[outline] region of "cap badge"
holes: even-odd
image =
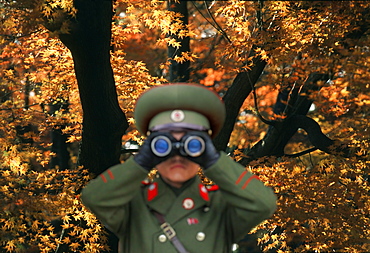
[[[180,122],[184,120],[185,119],[185,115],[183,111],[181,110],[174,110],[173,112],[172,110],[171,117],[170,115],[172,121],[176,122]]]
[[[194,200],[190,198],[185,198],[183,201],[182,205],[184,209],[189,210],[193,208],[194,208]]]

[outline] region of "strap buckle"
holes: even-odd
[[[175,231],[169,223],[165,222],[160,226],[163,231],[166,235],[169,240],[170,240],[176,236],[176,232]]]

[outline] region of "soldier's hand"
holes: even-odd
[[[138,154],[135,155],[134,159],[140,166],[149,171],[157,165],[162,162],[169,158],[169,157],[173,155],[174,154],[170,153],[164,156],[159,156],[153,153],[151,145],[152,145],[152,143],[153,139],[159,136],[164,136],[168,138],[172,141],[176,141],[173,136],[169,133],[161,132],[154,132],[149,135],[140,148]]]
[[[198,136],[202,138],[204,140],[205,144],[205,148],[203,153],[196,157],[188,156],[186,158],[200,165],[203,169],[207,169],[215,163],[216,163],[220,156],[220,154],[216,149],[213,143],[211,138],[206,132],[198,131],[189,131],[191,132],[187,132],[185,136],[183,136],[183,140],[189,137],[190,136]]]

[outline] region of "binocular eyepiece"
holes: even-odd
[[[189,136],[185,138],[180,141],[172,142],[166,135],[161,135],[154,138],[151,143],[151,149],[154,154],[159,157],[164,157],[170,154],[174,150],[179,152],[183,156],[188,156],[195,157],[199,156],[204,152],[205,148],[205,142],[201,137],[197,136]]]

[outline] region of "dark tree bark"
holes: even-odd
[[[187,82],[190,77],[190,61],[185,61],[181,63],[176,62],[176,61],[172,59],[176,56],[181,56],[183,52],[190,52],[190,38],[188,37],[179,38],[179,37],[175,35],[170,35],[182,44],[179,49],[168,45],[168,56],[171,60],[170,59],[171,64],[169,70],[169,75],[170,73],[169,80],[171,82]],[[188,24],[188,14],[187,1],[182,1],[176,2],[173,0],[168,0],[168,10],[178,13],[182,14],[181,21],[183,22],[184,26]]]
[[[95,0],[97,1],[89,0],[85,1],[79,0],[75,0],[75,6],[78,10],[76,19],[72,21],[71,32],[60,36],[61,40],[70,50],[73,56],[74,66],[79,88],[81,102],[83,110],[83,127],[82,140],[80,152],[79,163],[95,175],[100,174],[109,167],[115,164],[119,163],[121,144],[121,139],[128,126],[127,119],[119,106],[110,59],[111,25],[113,12],[111,1]]]
[[[58,166],[59,170],[64,170],[69,169],[69,165],[70,157],[68,150],[68,146],[67,142],[68,136],[65,134],[63,134],[61,129],[53,129],[51,133],[52,142],[52,146],[51,151],[56,154],[51,160],[51,165],[50,163],[51,168],[54,168]]]
[[[69,144],[67,141],[69,136],[63,133],[63,129],[67,126],[65,125],[59,125],[51,130],[51,136],[52,144],[51,151],[56,154],[52,158],[50,164],[50,168],[54,168],[58,167],[61,171],[62,170],[70,169],[69,162],[70,164],[70,155],[68,150]],[[69,105],[68,101],[63,101],[65,102],[60,102],[49,105],[48,114],[52,115],[53,114],[60,110],[62,110],[63,113],[68,110]]]
[[[215,147],[219,150],[225,150],[229,141],[230,136],[232,132],[241,107],[243,103],[248,96],[252,91],[255,84],[259,78],[262,73],[265,66],[266,66],[266,62],[260,59],[260,57],[255,57],[253,66],[247,71],[240,72],[233,81],[232,85],[230,87],[227,91],[223,98],[225,104],[226,110],[226,118],[225,123],[220,133],[214,140]]]

